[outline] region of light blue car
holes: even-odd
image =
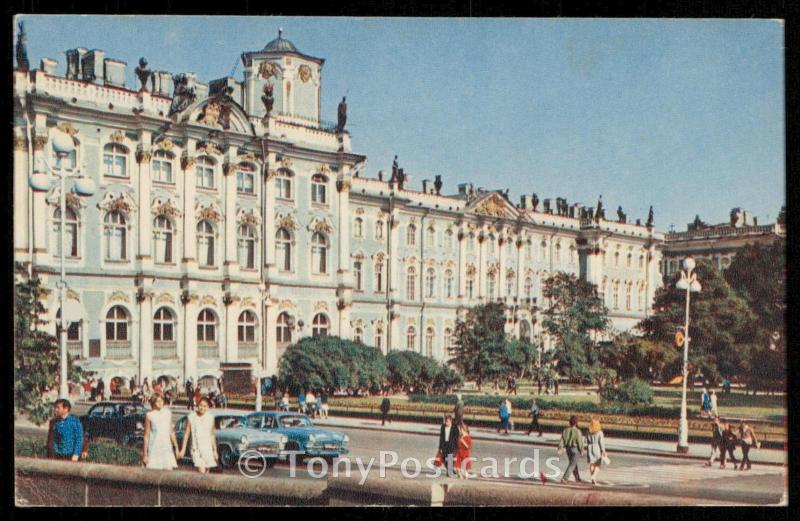
[[[349,438],[345,433],[316,427],[311,419],[304,414],[280,412],[255,412],[247,415],[247,425],[263,432],[273,432],[283,435],[288,438],[285,448],[286,451],[298,451],[302,453],[299,457],[320,457],[330,460],[350,452],[347,446]]]

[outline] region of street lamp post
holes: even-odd
[[[690,338],[689,331],[690,317],[689,319],[690,299],[690,293],[702,291],[700,284],[697,280],[697,275],[693,271],[695,267],[695,261],[690,257],[686,257],[683,263],[684,270],[680,271],[680,278],[676,284],[677,289],[686,290],[685,322],[684,329],[683,352],[683,367],[682,390],[681,410],[679,423],[677,453],[687,453],[689,448],[688,443],[687,395],[688,365],[688,353]]]
[[[59,398],[68,398],[67,371],[68,359],[66,342],[67,326],[67,311],[65,307],[66,297],[65,257],[66,253],[65,234],[66,212],[66,177],[75,177],[75,192],[80,195],[91,196],[94,192],[94,184],[91,179],[80,176],[76,172],[71,175],[64,169],[63,160],[75,151],[74,139],[68,134],[55,129],[51,133],[52,148],[56,155],[58,171],[54,171],[48,164],[48,171],[60,179],[60,215],[61,219],[59,227],[60,255],[60,279],[58,283],[59,292],[60,322],[59,338],[60,352]],[[34,174],[29,183],[34,190],[49,190],[50,183],[43,174]]]

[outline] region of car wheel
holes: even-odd
[[[233,464],[233,455],[230,447],[226,446],[219,446],[219,453],[220,465],[224,468],[230,468]]]
[[[276,465],[277,461],[277,458],[265,458],[265,464],[266,468],[272,468]]]

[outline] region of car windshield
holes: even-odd
[[[302,416],[284,416],[280,418],[281,426],[285,428],[288,427],[313,427],[313,425],[309,418]]]
[[[127,404],[119,407],[121,415],[140,414],[145,413],[144,406],[137,404]]]
[[[217,418],[216,422],[217,428],[221,430],[230,429],[241,427],[246,427],[244,417],[236,416],[223,416]]]

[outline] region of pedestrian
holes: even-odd
[[[105,397],[105,384],[102,377],[98,379],[96,388],[97,394],[98,399],[103,400]]]
[[[703,391],[701,398],[701,406],[703,415],[711,417],[711,399],[708,390],[704,386]]]
[[[508,425],[513,432],[514,428],[514,424],[512,414],[513,414],[512,405],[509,398],[505,398],[507,399],[505,401],[508,412]]]
[[[555,395],[559,395],[559,377],[556,375],[554,378],[554,393]]]
[[[89,378],[86,378],[82,384],[81,398],[83,399],[87,399],[90,395],[91,391],[91,382]]]
[[[461,479],[467,479],[468,473],[472,468],[472,457],[471,453],[472,445],[472,439],[470,435],[468,427],[463,422],[458,425],[459,436],[456,451],[454,457],[454,464],[457,475]]]
[[[602,464],[609,461],[606,452],[604,441],[604,437],[599,420],[593,418],[590,423],[589,432],[587,436],[587,459],[589,464],[590,474],[590,480],[593,485],[597,484],[596,479]]]
[[[151,391],[149,381],[147,377],[145,377],[142,383],[142,391],[143,397],[145,401],[149,402],[149,401],[151,397]]]
[[[329,397],[326,391],[323,389],[320,399],[320,412],[322,417],[328,419],[329,406],[328,403]]]
[[[284,392],[280,403],[280,409],[285,412],[290,412],[289,396],[288,392]]]
[[[581,482],[578,467],[578,459],[579,455],[583,455],[584,449],[584,437],[578,427],[578,417],[574,415],[570,417],[569,425],[562,433],[559,443],[557,452],[560,456],[566,450],[569,462],[561,480],[562,483],[567,483],[567,478],[571,472],[577,482]]]
[[[194,407],[196,408],[200,401],[202,397],[201,387],[200,386],[198,382],[198,384],[194,390],[193,397]],[[208,403],[209,407],[211,406],[210,400]]]
[[[706,462],[705,466],[710,467],[713,463],[718,453],[720,453],[720,460],[722,461],[723,457],[722,452],[724,451],[723,436],[723,428],[718,416],[715,416],[712,423],[711,452],[708,462]]]
[[[539,422],[540,410],[538,405],[536,401],[532,399],[529,414],[532,418],[527,435],[530,436],[534,430],[538,430],[539,434],[539,438],[543,436],[542,428]]]
[[[537,394],[540,395],[542,394],[542,380],[540,376],[538,376],[536,377],[537,387]]]
[[[446,468],[448,477],[455,475],[454,464],[454,458],[457,447],[457,442],[459,435],[459,427],[452,422],[452,417],[448,415],[445,419],[445,422],[440,433],[440,448]],[[441,433],[444,432],[444,437]]]
[[[729,379],[727,378],[723,378],[722,383],[723,394],[730,394],[731,390],[731,384]]]
[[[163,395],[163,385],[161,380],[159,378],[154,384],[152,389],[153,393],[154,394],[159,394]]]
[[[196,410],[189,414],[181,449],[178,458],[184,458],[188,441],[191,437],[191,456],[195,467],[202,473],[207,473],[209,469],[217,466],[219,459],[216,441],[216,430],[213,415],[207,412],[210,407],[209,398],[202,397],[196,405]]]
[[[440,432],[437,453],[433,464],[438,467],[446,464],[447,444],[448,446],[452,422],[451,416],[445,415],[443,419],[443,423],[440,427]]]
[[[159,394],[154,394],[149,401],[151,408],[145,415],[143,454],[142,460],[146,468],[171,470],[178,467],[175,455],[179,452],[179,447],[172,423],[172,417],[170,409],[166,406],[164,397]]]
[[[761,446],[760,442],[757,438],[755,432],[745,420],[741,420],[739,428],[739,436],[742,449],[742,459],[739,470],[751,470],[751,463],[749,457],[749,452],[752,447],[759,448]]]
[[[454,423],[459,424],[463,423],[464,410],[465,406],[461,394],[457,393],[456,395],[457,401],[453,411]]]
[[[505,400],[501,400],[499,406],[499,412],[498,410],[500,421],[500,428],[498,428],[498,434],[502,430],[504,430],[504,434],[509,435],[509,414],[507,406]]]
[[[302,414],[304,414],[306,409],[306,397],[305,390],[303,389],[302,388],[298,396],[298,405],[299,403],[298,411]]]
[[[316,409],[316,396],[311,388],[306,395],[306,407],[307,413],[313,417]]]
[[[389,418],[389,414],[391,407],[391,403],[389,397],[384,397],[382,401],[380,406],[382,426],[384,426],[386,421],[389,420],[389,423],[391,423],[391,419]]]
[[[110,381],[108,386],[111,397],[112,396],[118,393],[117,389],[118,385],[116,379],[112,378]]]
[[[732,423],[728,423],[725,430],[723,432],[723,446],[721,454],[721,463],[720,468],[725,468],[726,454],[727,453],[734,465],[734,469],[736,469],[738,462],[735,456],[735,449],[738,444],[738,440],[734,431]]]
[[[185,382],[185,392],[187,399],[187,410],[194,410],[195,403],[194,398],[194,390],[193,381],[191,377]]]
[[[77,417],[71,414],[71,403],[66,399],[61,398],[56,400],[53,407],[54,416],[49,423],[47,445],[48,457],[53,459],[78,461],[83,451],[84,445],[84,436],[83,427]]]
[[[96,379],[92,378],[90,382],[90,400],[94,402],[95,401],[97,400],[97,392],[98,382]]]
[[[710,396],[710,410],[712,415],[714,416],[718,416],[717,403],[717,396],[715,390],[712,390]]]

